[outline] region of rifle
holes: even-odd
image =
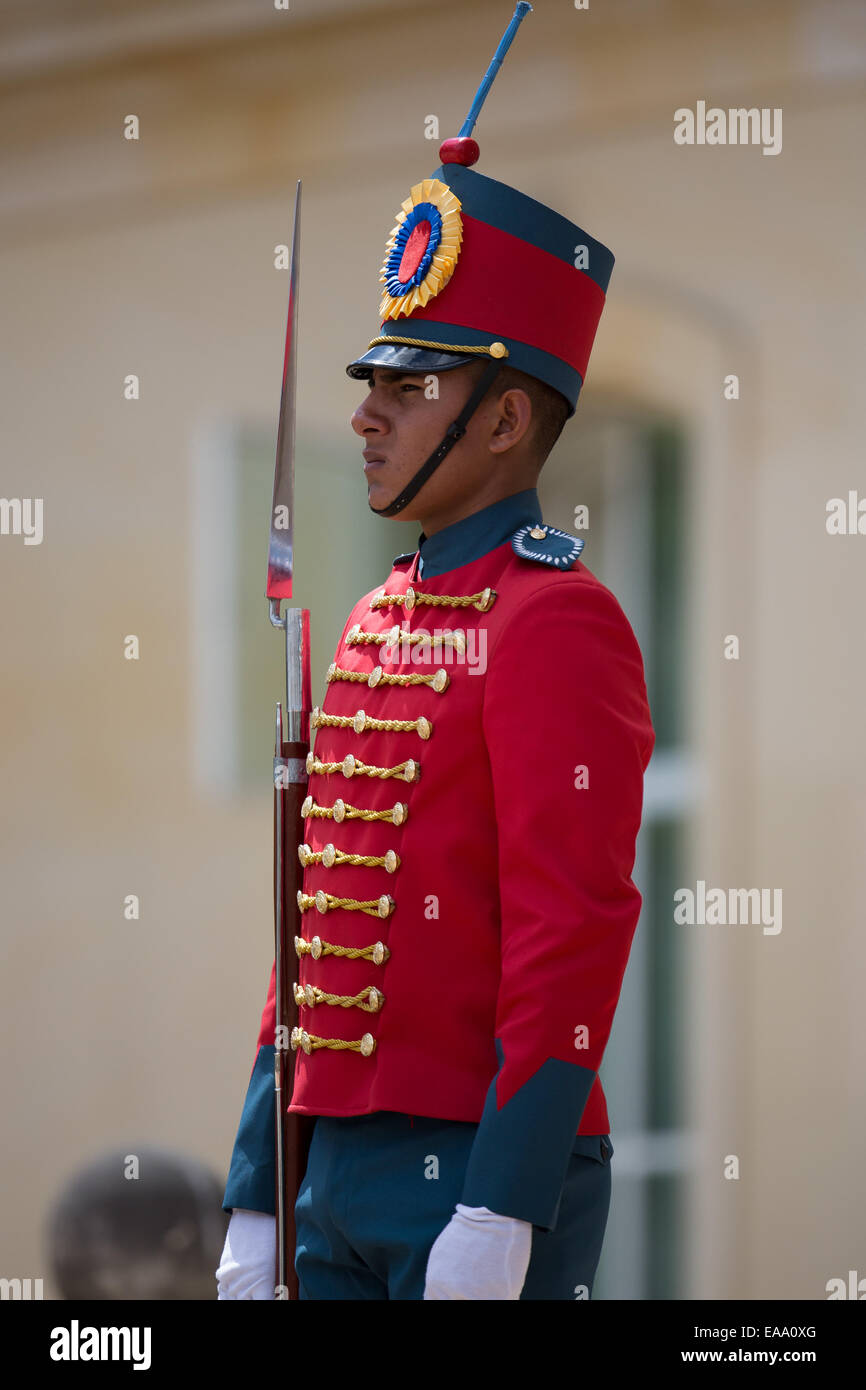
[[[305,794],[311,699],[308,610],[288,609],[281,615],[281,600],[291,598],[293,569],[294,468],[301,180],[296,189],[285,346],[269,545],[266,593],[271,624],[285,633],[286,716],[279,701],[276,706],[274,772],[274,918],[276,1007],[274,1064],[276,1183],[275,1202],[277,1234],[275,1298],[298,1300],[298,1283],[294,1268],[295,1234],[294,1206],[304,1174],[314,1118],[288,1113],[293,1088],[295,1051],[289,1045],[298,1021],[298,1008],[289,979],[289,952],[301,930],[297,894],[301,884],[297,847],[303,840],[302,804]]]

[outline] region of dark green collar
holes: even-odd
[[[428,537],[423,534],[419,537],[420,560],[419,577],[432,578],[477,560],[509,539],[521,525],[542,522],[542,513],[536,488],[529,488],[502,499]]]

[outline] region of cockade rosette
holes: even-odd
[[[403,203],[387,242],[385,259],[380,276],[386,288],[379,307],[381,320],[410,315],[415,309],[424,306],[445,287],[453,272],[459,256],[463,233],[460,201],[450,188],[438,179],[428,178],[412,187],[409,197]]]

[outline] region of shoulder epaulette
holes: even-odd
[[[520,527],[511,538],[512,547],[517,555],[526,560],[542,563],[561,569],[569,569],[581,553],[585,541],[546,524],[527,524]]]
[[[417,551],[412,551],[412,552],[401,554],[393,558],[392,565],[396,565],[413,559]]]

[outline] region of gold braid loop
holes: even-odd
[[[354,682],[368,682],[369,677],[369,673],[351,671],[338,667],[335,663],[331,663],[328,669],[327,676],[327,681],[338,680],[344,680]]]
[[[339,774],[348,779],[356,775],[363,775],[384,780],[394,777],[398,777],[407,782],[417,782],[420,776],[420,765],[413,759],[409,759],[400,764],[390,768],[365,764],[349,753],[341,762],[322,762],[310,751],[306,761],[306,770],[309,775],[315,773],[324,775]]]
[[[311,728],[328,727],[351,728],[358,734],[369,731],[404,732],[417,732],[423,740],[429,740],[433,730],[432,722],[424,717],[413,720],[394,720],[376,719],[369,716],[361,709],[353,716],[340,716],[325,714],[317,707],[311,712]]]
[[[337,823],[341,823],[345,819],[361,819],[367,821],[388,821],[397,826],[403,825],[408,817],[408,808],[404,803],[398,802],[390,809],[377,811],[355,807],[338,798],[331,807],[319,806],[309,794],[301,807],[301,813],[304,819],[312,817],[333,819]]]
[[[353,646],[373,644],[381,646],[398,647],[404,644],[408,646],[451,647],[461,655],[466,653],[466,634],[461,630],[448,630],[434,634],[421,631],[417,632],[403,631],[398,624],[383,633],[372,633],[364,630],[357,623],[347,634],[346,643]]]
[[[298,907],[303,912],[314,906],[319,913],[323,914],[338,908],[363,911],[368,915],[386,918],[392,914],[396,905],[394,899],[389,895],[385,894],[374,900],[359,900],[352,898],[343,898],[318,890],[315,895],[306,894],[300,889],[297,894]]]
[[[296,1050],[299,1046],[308,1054],[320,1048],[358,1052],[365,1056],[369,1056],[375,1051],[376,1041],[370,1033],[365,1033],[360,1040],[352,1041],[348,1040],[323,1038],[296,1027],[292,1030],[291,1039],[292,1050]]]
[[[316,961],[323,956],[331,955],[353,959],[366,959],[377,965],[384,964],[390,956],[390,950],[380,940],[367,947],[347,947],[328,942],[316,935],[308,941],[303,937],[295,936],[294,943],[296,954],[299,958],[308,954]]]
[[[313,985],[302,986],[295,981],[294,988],[295,1002],[300,1006],[314,1007],[322,1003],[345,1008],[356,1007],[370,1013],[380,1011],[385,1001],[385,996],[374,986],[368,986],[355,996],[347,996],[328,993]]]
[[[410,585],[404,593],[389,593],[384,590],[379,591],[370,602],[370,609],[377,609],[394,605],[403,607],[410,612],[417,605],[427,605],[435,607],[447,607],[466,608],[471,606],[482,612],[489,611],[497,597],[497,592],[488,587],[477,593],[466,596],[446,596],[426,593],[414,590]]]
[[[425,684],[429,686],[437,693],[442,693],[450,683],[450,677],[443,667],[431,675],[417,673],[405,674],[391,674],[383,672],[382,666],[376,666],[368,673],[346,670],[333,663],[328,667],[327,678],[328,682],[335,680],[344,680],[352,682],[363,682],[373,689],[380,684],[405,686]]]
[[[343,864],[368,867],[384,867],[388,873],[393,873],[400,865],[400,859],[394,850],[389,850],[383,855],[375,856],[350,853],[339,850],[332,844],[327,844],[322,851],[314,852],[307,844],[300,844],[298,848],[299,859],[302,866],[322,864],[326,869]]]

